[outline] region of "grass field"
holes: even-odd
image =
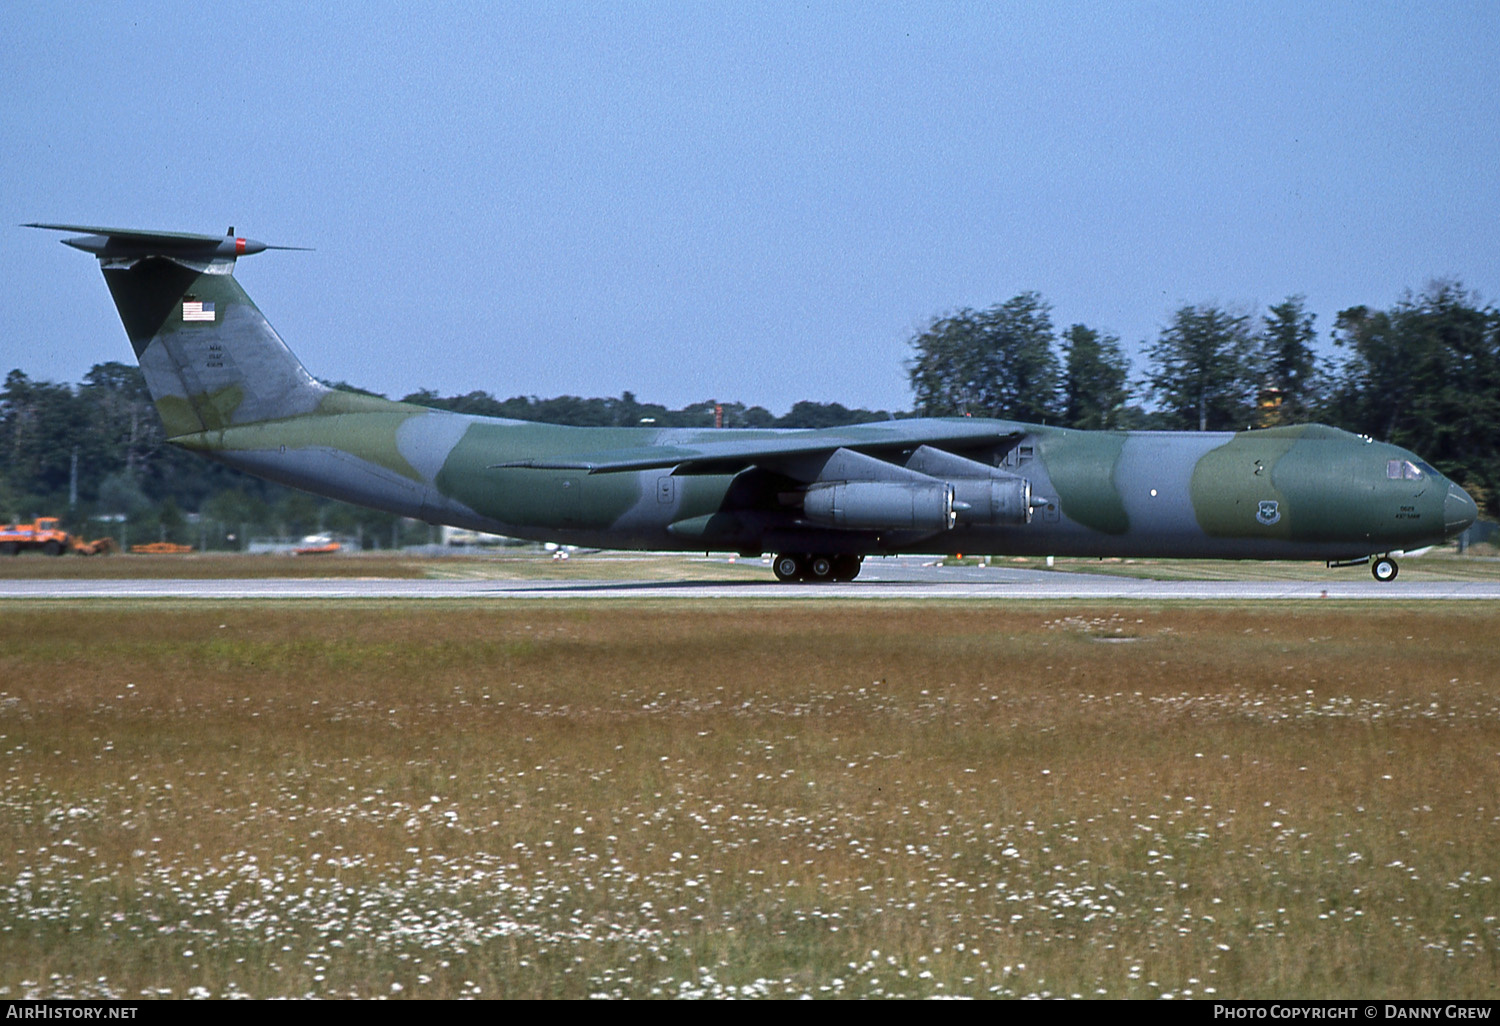
[[[238,603],[5,602],[0,659],[0,997],[271,996],[1274,996],[1497,997],[1500,985],[1500,642],[1489,604],[1253,606],[786,603]]]
[[[224,579],[267,578],[414,579],[453,578],[508,580],[714,580],[773,579],[768,565],[757,559],[730,562],[690,555],[614,552],[589,552],[560,561],[537,549],[488,553],[457,553],[435,556],[423,553],[392,553],[384,551],[321,556],[263,555],[212,553],[181,555],[121,555],[105,557],[49,557],[33,553],[0,560],[0,579]]]

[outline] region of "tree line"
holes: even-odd
[[[1091,429],[1237,430],[1320,422],[1412,449],[1466,488],[1492,515],[1500,509],[1500,313],[1454,281],[1436,281],[1381,311],[1361,305],[1339,312],[1331,329],[1334,356],[1319,356],[1315,318],[1297,294],[1259,314],[1211,303],[1179,307],[1156,338],[1143,344],[1146,368],[1135,378],[1118,337],[1079,323],[1060,331],[1052,323],[1050,305],[1036,292],[1025,292],[983,311],[966,309],[939,317],[914,337],[908,371],[918,413],[929,416],[973,415]]]
[[[141,371],[136,366],[111,362],[94,366],[78,386],[35,380],[19,369],[9,371],[0,394],[0,519],[26,521],[42,515],[62,516],[70,530],[90,537],[107,532],[134,542],[173,541],[211,549],[241,549],[255,536],[294,537],[327,531],[359,539],[367,547],[396,547],[433,540],[429,527],[399,517],[311,495],[246,475],[168,445]],[[617,398],[515,397],[501,400],[482,390],[449,397],[423,390],[402,397],[402,401],[463,413],[578,426],[617,426],[815,428],[888,419],[894,414],[883,410],[849,409],[841,404],[800,401],[780,418],[760,406],[705,401],[677,409],[638,401],[630,391]],[[333,386],[374,394],[340,381]]]
[[[674,409],[635,398],[497,397],[482,391],[446,397],[427,389],[401,397],[407,402],[464,413],[582,426],[817,428],[910,416],[986,416],[1086,429],[1233,430],[1319,421],[1411,448],[1463,485],[1492,514],[1500,503],[1500,314],[1454,282],[1442,281],[1381,310],[1360,306],[1340,312],[1331,328],[1334,357],[1319,356],[1315,319],[1298,295],[1255,314],[1213,303],[1176,309],[1157,337],[1142,344],[1146,367],[1136,376],[1118,336],[1079,323],[1058,330],[1050,306],[1037,292],[1025,292],[984,310],[964,309],[935,318],[911,338],[907,369],[915,401],[911,411],[849,409],[837,403],[799,402],[780,418],[761,406],[709,401]],[[368,545],[402,545],[429,539],[428,528],[395,517],[300,493],[234,471],[169,446],[138,367],[114,362],[95,365],[78,385],[34,380],[18,368],[9,372],[0,391],[0,518],[63,515],[79,533],[127,533],[132,541],[173,540],[215,548],[240,548],[250,535],[298,536],[320,530],[358,536]]]

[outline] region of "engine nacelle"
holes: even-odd
[[[980,462],[923,444],[914,451],[906,464],[907,469],[951,482],[954,487],[958,521],[966,525],[988,526],[1031,523],[1033,506],[1040,504],[1033,497],[1029,480]]]
[[[804,501],[804,513],[808,520],[840,528],[853,529],[939,531],[951,529],[955,524],[954,487],[946,482],[855,481],[815,485],[807,491]]]
[[[1033,498],[1030,481],[1018,476],[998,473],[982,479],[970,478],[953,479],[954,497],[958,504],[958,521],[967,525],[981,525],[1026,524],[1032,520]]]

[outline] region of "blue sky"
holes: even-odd
[[[313,373],[397,396],[424,386],[448,393],[620,395],[676,406],[715,397],[784,410],[801,398],[876,408],[909,408],[908,340],[938,315],[1039,290],[1060,328],[1078,321],[1119,335],[1136,356],[1181,304],[1216,302],[1254,310],[1304,292],[1325,337],[1339,308],[1389,305],[1434,277],[1458,277],[1487,301],[1500,296],[1500,4],[1478,3],[1029,4],[617,3],[3,5],[0,17],[0,225],[55,221],[239,234],[316,250],[244,259],[237,277]],[[17,366],[38,378],[77,382],[94,363],[131,357],[97,268],[46,233],[0,226],[0,373]]]

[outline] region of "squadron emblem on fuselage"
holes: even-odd
[[[1264,525],[1274,525],[1280,520],[1279,505],[1278,500],[1265,500],[1259,502],[1256,518],[1258,522]]]

